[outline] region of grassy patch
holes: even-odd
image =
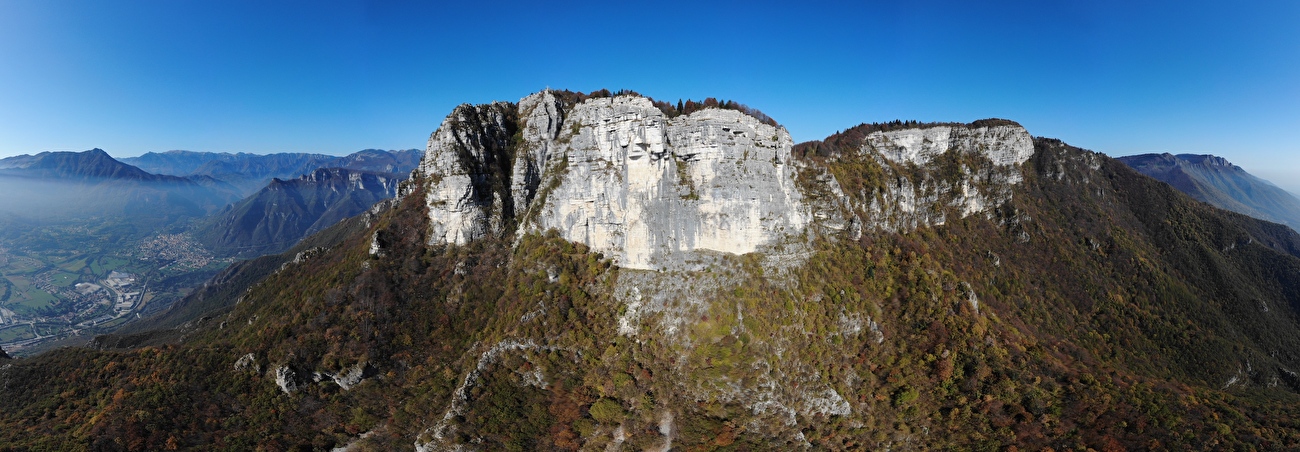
[[[43,267],[45,265],[38,260],[27,257],[17,256],[10,260],[9,264],[5,270],[5,273],[12,274],[25,274],[30,273]]]
[[[18,325],[0,330],[0,342],[11,342],[21,340],[29,339],[34,337],[31,331],[31,326],[25,325]]]
[[[77,259],[70,260],[63,263],[59,264],[59,267],[69,272],[75,273],[79,272],[87,266],[86,259],[84,258],[75,258]]]
[[[57,301],[56,297],[48,293],[33,286],[27,278],[18,276],[6,276],[13,287],[8,301],[14,306],[16,311],[24,311],[33,313],[37,310],[48,306]]]
[[[51,277],[51,284],[57,287],[63,288],[72,285],[80,276],[70,273],[59,273]]]
[[[118,269],[127,264],[128,260],[120,258],[102,256],[95,259],[90,265],[92,273],[96,275],[106,275],[110,272]]]

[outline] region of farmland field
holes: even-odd
[[[34,313],[38,310],[47,307],[57,301],[57,297],[32,285],[26,277],[18,276],[6,276],[11,286],[11,292],[7,301],[8,307],[17,312],[21,312]]]

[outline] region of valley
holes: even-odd
[[[81,337],[88,341],[96,335],[111,331],[124,324],[159,312],[234,261],[230,258],[217,258],[183,233],[142,235],[125,224],[89,222],[38,227],[0,238],[0,319],[0,347],[17,355],[28,354],[42,350],[41,344],[62,339]]]
[[[83,346],[94,338],[132,323],[147,323],[234,262],[288,249],[309,233],[316,232],[366,210],[376,202],[396,196],[396,186],[418,162],[419,152],[369,149],[341,157],[312,154],[275,154],[269,155],[171,152],[124,160],[150,165],[151,173],[113,158],[100,149],[83,152],[51,152],[0,159],[0,189],[9,195],[0,201],[0,348],[20,356],[38,353],[56,346]],[[238,182],[248,196],[241,200],[237,188],[214,175]],[[261,190],[247,188],[261,184]]]

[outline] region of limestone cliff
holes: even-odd
[[[869,228],[890,231],[903,231],[944,224],[950,216],[964,217],[976,214],[991,216],[994,210],[1010,201],[1013,187],[1023,180],[1019,167],[1033,155],[1033,139],[1024,128],[1010,121],[988,120],[969,124],[920,125],[898,129],[867,131],[831,159],[865,162],[867,180],[858,180],[847,199]],[[841,179],[854,180],[864,178],[862,174],[839,174]]]
[[[513,205],[507,191],[509,173],[501,170],[510,168],[510,140],[517,130],[517,110],[514,104],[499,102],[481,106],[462,105],[456,108],[429,138],[426,153],[419,170],[430,179],[427,201],[432,227],[431,241],[459,244],[463,244],[491,233],[502,233],[513,218]]]
[[[552,91],[542,91],[518,102],[457,107],[430,138],[421,169],[431,183],[427,199],[434,243],[463,244],[480,237],[505,234],[518,229],[532,231],[556,230],[566,240],[582,243],[613,258],[621,267],[639,269],[681,268],[700,252],[740,254],[773,249],[797,241],[818,218],[840,230],[860,220],[877,229],[903,230],[943,223],[949,215],[965,216],[988,212],[1010,199],[1012,186],[1021,180],[1018,167],[1033,154],[1032,137],[1018,125],[1004,121],[870,132],[846,158],[873,160],[884,171],[873,184],[843,188],[838,174],[800,183],[800,171],[817,170],[815,163],[792,159],[793,142],[787,131],[735,110],[709,109],[670,118],[647,98],[634,95],[587,99],[572,106]],[[808,198],[809,183],[814,191],[832,193],[836,202]]]
[[[459,106],[430,139],[423,170],[433,182],[428,201],[436,242],[461,244],[484,235],[504,232],[522,219],[522,227],[532,230],[557,229],[565,239],[586,244],[614,258],[623,267],[648,269],[674,265],[683,253],[705,250],[737,254],[750,253],[803,230],[811,217],[789,169],[792,141],[787,132],[736,111],[711,109],[669,119],[646,98],[637,96],[590,99],[566,111],[553,93],[543,92],[524,98],[516,107],[502,102],[483,107]],[[513,157],[511,168],[497,165]]]

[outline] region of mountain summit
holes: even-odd
[[[394,197],[397,193],[397,184],[405,176],[386,173],[377,173],[337,168],[321,168],[295,179],[287,180],[275,179],[259,192],[233,205],[223,212],[200,222],[194,229],[194,236],[218,254],[245,257],[253,257],[286,251],[304,237],[324,229],[344,219],[364,212],[377,202]]]

